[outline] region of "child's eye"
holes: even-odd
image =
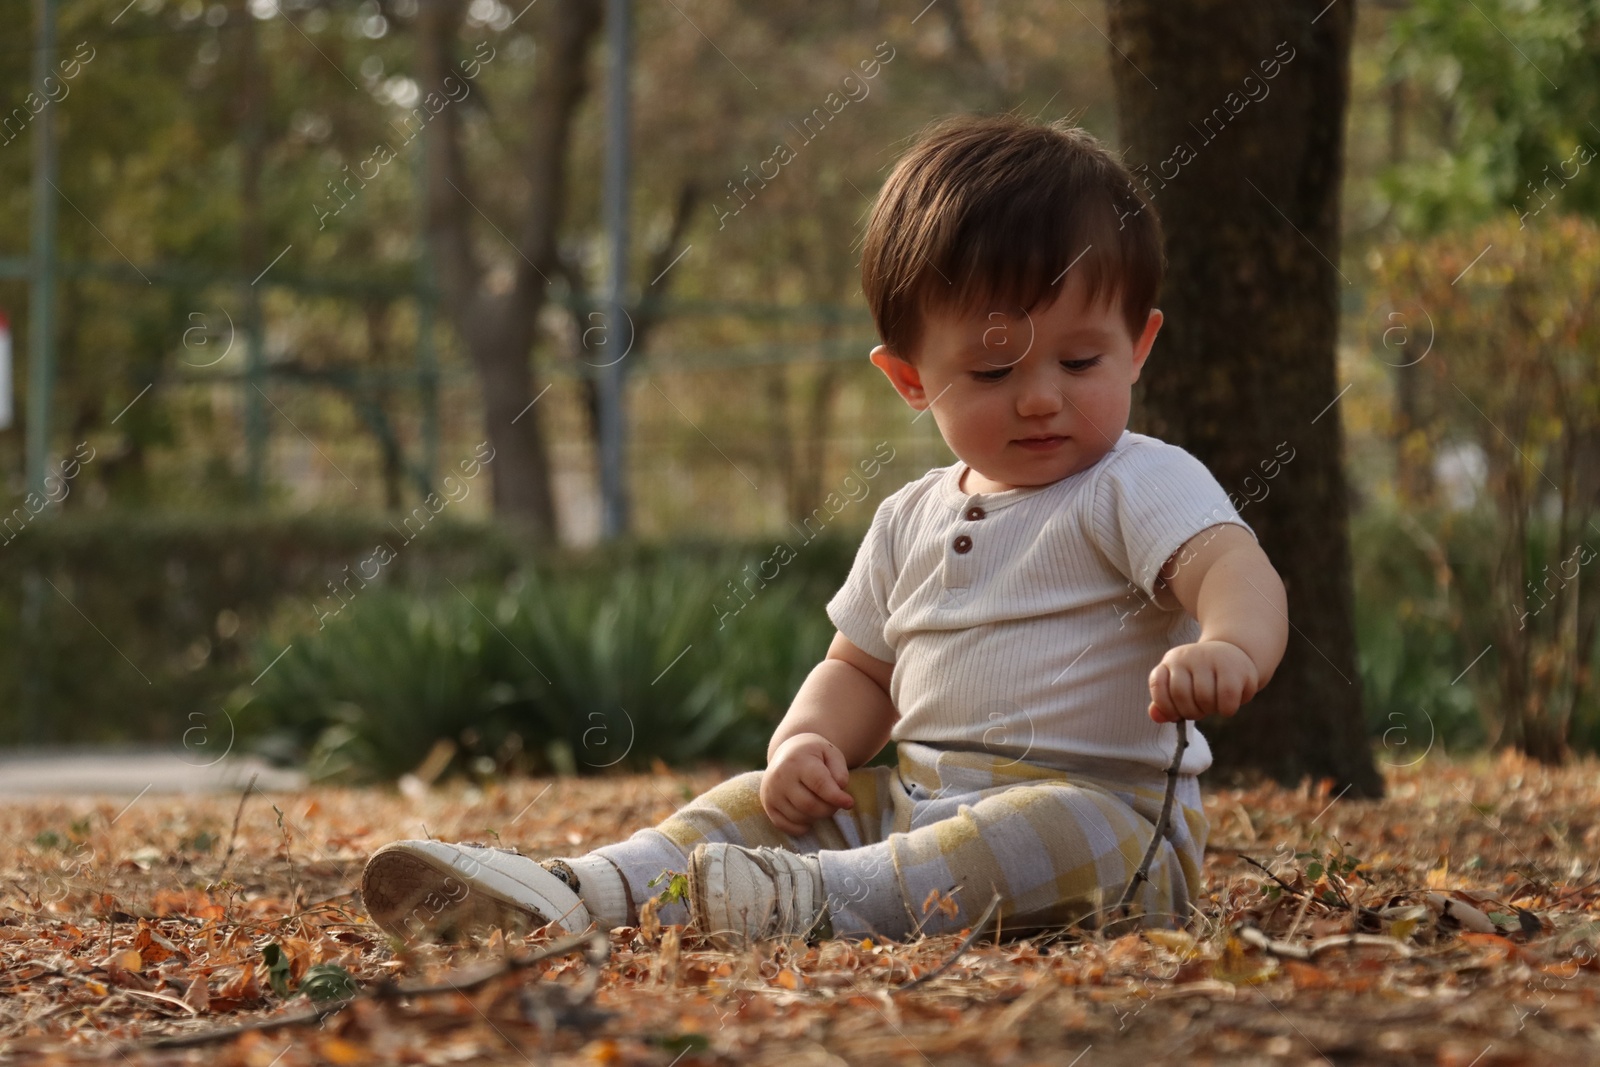
[[[1061,365],[1070,371],[1081,372],[1089,369],[1099,364],[1104,356],[1098,355],[1094,357],[1077,360],[1061,360]],[[971,372],[971,376],[977,381],[986,382],[996,382],[1001,380],[1009,374],[1010,366],[991,370]]]

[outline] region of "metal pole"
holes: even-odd
[[[25,456],[27,490],[44,500],[50,438],[55,348],[55,237],[57,218],[55,109],[47,106],[37,115],[34,125],[30,244],[29,380]],[[37,743],[45,738],[48,695],[46,691],[50,645],[44,622],[44,578],[37,565],[29,565],[22,576],[23,661],[21,665],[21,739]],[[36,38],[32,68],[34,86],[42,86],[55,65],[56,0],[35,0]]]
[[[413,173],[419,211],[418,226],[418,252],[415,276],[417,292],[417,341],[416,364],[422,411],[423,451],[423,470],[430,487],[438,476],[439,430],[439,391],[440,375],[434,343],[435,310],[433,292],[434,275],[430,250],[427,213],[428,189],[426,158],[425,129],[420,135],[413,161]]]
[[[28,405],[26,439],[26,474],[28,490],[43,496],[49,446],[54,369],[55,236],[57,217],[55,109],[47,106],[34,119],[31,248],[33,282],[30,294]],[[36,42],[33,58],[33,84],[40,87],[54,72],[56,26],[56,0],[35,0]]]
[[[245,404],[245,419],[248,491],[251,502],[258,505],[264,500],[266,476],[266,456],[268,445],[268,430],[265,415],[263,387],[265,380],[264,339],[263,316],[259,289],[250,285],[245,291],[246,371],[242,387]]]
[[[605,344],[598,365],[598,395],[603,539],[612,540],[625,535],[628,525],[625,473],[624,359],[632,343],[633,330],[624,306],[628,256],[628,185],[631,113],[629,90],[631,35],[630,0],[607,0],[606,16],[610,54],[606,108],[607,144],[603,188],[604,220],[609,238],[610,250],[606,300]]]
[[[241,136],[242,159],[240,197],[242,212],[240,258],[244,273],[261,270],[267,265],[262,212],[261,174],[264,160],[264,80],[255,18],[246,17],[241,45],[243,109]],[[262,290],[253,280],[244,291],[246,344],[246,384],[242,387],[244,396],[248,491],[252,504],[260,505],[264,500],[268,461],[269,433],[265,407],[265,348]]]

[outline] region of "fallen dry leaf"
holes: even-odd
[[[715,771],[487,783],[436,782],[413,798],[388,790],[323,789],[248,801],[224,869],[238,797],[144,798],[119,816],[127,800],[36,800],[1,807],[0,1057],[22,1062],[296,1064],[329,1063],[518,1063],[696,1065],[791,1063],[795,1057],[879,1064],[1073,1062],[1110,1067],[1172,1062],[1174,1047],[1195,1063],[1263,1061],[1500,1064],[1586,1061],[1594,1041],[1593,1005],[1600,1000],[1600,883],[1591,858],[1600,846],[1600,765],[1590,759],[1557,770],[1510,758],[1456,764],[1433,756],[1414,768],[1388,770],[1386,801],[1340,800],[1327,783],[1210,791],[1205,799],[1212,830],[1198,917],[1188,929],[975,943],[936,979],[904,993],[898,987],[947,963],[962,939],[952,934],[901,943],[873,936],[809,945],[791,939],[728,954],[647,909],[638,927],[610,931],[608,958],[597,969],[575,953],[453,993],[445,977],[552,943],[551,931],[488,937],[468,946],[396,945],[372,926],[353,891],[365,855],[396,837],[483,840],[486,827],[532,856],[571,855],[571,834],[587,845],[618,840],[727,777]],[[241,1034],[191,1050],[156,1051],[143,1043],[309,1011],[306,997],[274,995],[261,956],[264,945],[280,945],[293,984],[324,963],[347,970],[364,992],[323,1022]],[[374,993],[383,982],[439,984],[441,993],[384,1001]],[[1248,926],[1305,958],[1280,958],[1238,936]],[[960,898],[940,893],[912,905],[959,915]]]

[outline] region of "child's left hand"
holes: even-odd
[[[1199,719],[1212,714],[1231,716],[1255,695],[1260,685],[1259,673],[1253,660],[1237,645],[1222,640],[1209,640],[1176,646],[1168,650],[1148,678],[1152,700],[1148,713],[1155,722],[1176,722],[1180,719]]]

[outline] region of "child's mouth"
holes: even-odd
[[[1058,447],[1069,438],[1062,436],[1044,436],[1018,439],[1013,443],[1032,451],[1042,452],[1049,451]]]

